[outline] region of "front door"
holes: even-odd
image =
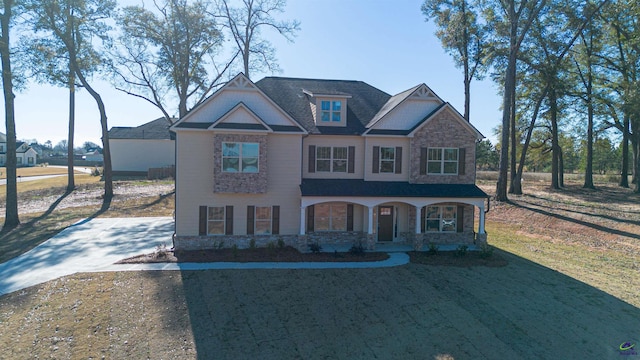
[[[394,206],[378,206],[378,241],[393,241],[394,225]]]

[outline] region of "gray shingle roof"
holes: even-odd
[[[136,127],[112,127],[109,131],[109,139],[175,139],[175,135],[168,129],[172,124],[163,117],[162,117]]]
[[[299,122],[309,133],[334,134],[348,135],[353,134],[362,134],[365,130],[365,126],[378,112],[392,96],[372,86],[361,81],[304,79],[276,77],[266,77],[255,83],[261,90],[293,118]],[[328,127],[316,126],[314,120],[310,105],[315,100],[305,91],[320,94],[352,95],[347,100],[347,127]]]
[[[489,196],[474,184],[413,184],[408,182],[366,181],[362,179],[303,179],[300,185],[302,196],[356,196],[379,197],[439,197],[462,198],[486,198]]]

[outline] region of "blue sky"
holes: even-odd
[[[329,79],[361,80],[392,95],[424,82],[444,100],[449,102],[462,113],[464,109],[464,93],[461,70],[455,67],[450,56],[444,52],[436,36],[433,22],[426,22],[420,10],[422,0],[289,0],[286,11],[281,18],[301,20],[301,30],[293,43],[289,43],[278,35],[268,31],[263,32],[277,48],[276,55],[283,73],[272,75],[278,76]],[[26,91],[16,92],[16,126],[18,139],[36,139],[42,143],[50,139],[54,145],[67,137],[68,117],[68,93],[66,89],[30,83]],[[118,92],[109,82],[95,80],[95,86],[105,102],[109,126],[136,126],[162,116],[157,109],[143,100]],[[472,82],[471,99],[471,123],[495,143],[493,130],[501,121],[499,88],[489,79]],[[80,91],[77,97],[75,144],[80,146],[84,141],[101,142],[99,116],[95,103],[86,91]],[[4,110],[2,106],[0,132],[5,133]],[[254,81],[273,74],[250,74]],[[137,3],[130,0],[126,3]]]

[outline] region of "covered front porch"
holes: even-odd
[[[408,245],[417,250],[430,243],[472,245],[486,243],[485,222],[485,202],[488,196],[474,185],[438,185],[380,182],[372,182],[341,180],[327,186],[328,180],[307,182],[303,180],[300,213],[300,235],[304,235],[310,243],[316,242],[327,245],[361,243],[371,250],[385,244]],[[475,210],[479,215],[477,224],[475,224]],[[351,195],[345,192],[350,188],[354,191]],[[346,182],[359,187],[344,186]]]

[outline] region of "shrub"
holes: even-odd
[[[491,246],[485,243],[486,244],[482,244],[480,248],[480,257],[483,258],[490,258],[493,254],[494,248]]]
[[[462,257],[462,256],[466,256],[468,250],[468,246],[466,245],[459,245],[456,250],[456,255]]]
[[[238,255],[238,246],[237,244],[233,244],[231,248],[232,252],[232,255],[235,259]]]
[[[156,246],[155,252],[153,256],[156,259],[163,259],[167,258],[168,254],[168,250],[166,246],[167,245],[163,243],[163,244]]]
[[[250,239],[249,246],[250,249],[255,249],[256,247],[256,243],[255,239],[251,238],[253,239]]]
[[[309,244],[309,248],[311,252],[315,253],[319,253],[322,249],[321,245],[319,245],[316,241],[315,243]]]
[[[267,248],[271,250],[275,250],[276,248],[276,243],[273,241],[269,241],[266,245]]]
[[[283,249],[285,247],[285,243],[283,239],[281,238],[280,237],[277,241],[277,246],[279,249]]]
[[[353,244],[349,251],[352,255],[364,255],[365,251],[364,247],[360,241],[359,243],[355,244]]]
[[[439,248],[437,244],[433,243],[429,243],[427,253],[430,255],[437,255],[439,251]]]

